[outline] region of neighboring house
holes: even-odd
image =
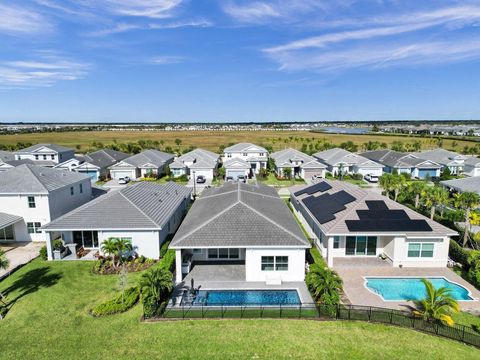
[[[15,160],[15,156],[13,152],[4,151],[0,151],[0,162],[10,161]]]
[[[34,161],[36,165],[48,167],[52,167],[58,164],[66,161],[74,157],[74,150],[69,148],[53,144],[37,144],[21,150],[15,152],[15,160],[23,160],[28,159]]]
[[[384,196],[341,181],[326,180],[312,186],[299,188],[291,196],[291,202],[301,221],[327,261],[329,267],[333,266],[336,258],[374,258],[382,255],[386,256],[394,267],[446,267],[448,259],[450,237],[458,234],[454,231],[445,227],[414,211]]]
[[[424,178],[440,177],[441,165],[433,161],[421,159],[411,153],[405,153],[392,150],[375,150],[373,151],[369,151],[359,154],[384,166],[384,172],[389,173],[397,172],[398,173],[407,173],[413,178],[426,179]]]
[[[16,216],[16,222],[12,225],[15,241],[44,241],[45,237],[40,227],[77,207],[91,200],[92,194],[90,179],[85,175],[32,165],[24,164],[4,172],[0,176],[0,213]]]
[[[195,177],[202,176],[208,179],[213,179],[220,160],[220,155],[207,150],[199,149],[195,149],[175,159],[175,161],[169,165],[172,174],[176,177],[184,175],[191,177],[195,172]]]
[[[182,262],[191,262],[192,266],[203,264],[221,267],[227,264],[239,264],[244,266],[245,281],[276,283],[284,281],[303,281],[305,273],[305,250],[310,246],[285,202],[281,199],[273,188],[263,185],[253,185],[229,182],[220,187],[205,189],[200,198],[196,200],[172,241],[169,247],[176,250],[176,282],[181,283],[183,279],[182,272]]]
[[[439,148],[432,150],[424,151],[413,154],[421,159],[431,161],[441,165],[441,169],[442,173],[447,167],[450,170],[451,174],[457,175],[463,172],[465,160],[469,159],[467,156],[443,149]]]
[[[442,181],[440,183],[444,186],[453,191],[461,193],[466,192],[477,192],[480,196],[480,177],[478,176],[476,177],[472,177]]]
[[[223,164],[225,171],[225,178],[232,178],[236,181],[240,175],[241,176],[248,177],[251,172],[251,165],[244,160],[237,158],[226,160]]]
[[[117,163],[130,157],[129,154],[114,150],[108,149],[103,149],[84,155],[83,158],[83,162],[78,165],[73,171],[89,175],[94,182],[99,180],[101,178],[109,178],[109,168]]]
[[[68,171],[74,171],[78,166],[84,162],[84,158],[82,155],[78,156],[77,154],[77,156],[59,164],[54,166],[55,169],[63,170]]]
[[[250,166],[252,173],[258,174],[261,169],[267,167],[268,156],[268,152],[265,148],[249,143],[240,143],[235,145],[228,147],[224,149],[224,155],[223,162],[225,163],[230,160],[235,159],[239,159],[247,162]]]
[[[4,151],[0,151],[0,172],[6,171],[12,169],[17,166],[24,164],[33,164],[35,163],[31,160],[26,159],[22,160],[15,160],[15,156],[13,152]]]
[[[470,157],[465,161],[464,166],[464,175],[469,175],[467,176],[475,177],[480,176],[480,158],[476,157]]]
[[[367,158],[340,148],[331,149],[319,152],[313,155],[314,157],[327,166],[327,170],[333,175],[336,176],[340,174],[360,174],[364,176],[368,174],[379,176],[383,175],[383,165]]]
[[[151,175],[160,175],[165,173],[167,166],[174,161],[174,155],[156,150],[152,150],[150,149],[129,157],[111,166],[110,171],[111,178],[117,180],[127,176],[134,180]]]
[[[158,259],[161,245],[169,235],[175,232],[187,211],[191,198],[191,189],[172,182],[163,185],[147,182],[140,183],[103,195],[59,218],[43,227],[49,236],[47,241],[48,257],[52,260],[52,244],[55,239],[62,238],[65,244],[70,244],[74,243],[87,249],[101,249],[103,241],[109,238],[124,238],[130,240],[136,253],[149,258]]]
[[[320,163],[314,158],[297,150],[289,148],[284,150],[278,151],[269,155],[275,162],[275,171],[278,176],[283,177],[285,168],[291,168],[291,175],[305,179],[309,179],[315,177],[325,178],[326,168],[324,164]]]

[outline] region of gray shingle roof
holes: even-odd
[[[349,151],[339,148],[334,148],[328,150],[322,151],[315,154],[313,156],[329,166],[335,166],[341,163],[351,165],[355,165],[360,166],[367,163],[369,167],[375,166],[380,167],[384,166],[380,164],[363,156],[349,152]]]
[[[35,165],[28,164],[24,164],[3,172],[0,176],[0,194],[44,194],[64,187],[69,186],[89,178],[88,175],[56,169],[47,168]]]
[[[369,210],[366,201],[372,201],[379,200],[385,202],[389,210],[404,210],[411,220],[423,219],[429,224],[432,230],[431,232],[399,232],[399,231],[388,233],[390,235],[428,236],[452,236],[457,234],[456,232],[386,197],[375,192],[363,189],[357,186],[340,181],[332,180],[322,180],[331,186],[331,189],[312,195],[317,196],[325,194],[334,194],[343,190],[355,198],[356,200],[345,205],[346,209],[335,213],[335,219],[322,224],[314,220],[323,232],[328,235],[361,235],[367,233],[376,233],[371,231],[366,231],[362,233],[355,233],[348,230],[346,220],[360,220],[356,211],[359,210]],[[298,196],[292,195],[292,201],[298,200],[300,206],[309,212],[302,200],[311,195],[307,194],[303,194]],[[309,186],[301,186],[290,189],[292,194]],[[385,231],[380,232],[385,234]]]
[[[191,189],[173,182],[162,185],[148,182],[141,182],[101,196],[44,226],[44,229],[52,231],[57,230],[107,230],[148,229],[157,230],[162,228],[183,201],[191,196]]]
[[[394,168],[411,167],[422,166],[420,165],[428,160],[418,158],[413,154],[395,151],[393,150],[376,150],[372,151],[368,151],[360,155],[384,165]],[[434,162],[428,166],[440,167],[440,165]]]
[[[102,169],[110,166],[131,156],[126,153],[121,152],[110,149],[104,149],[84,155],[83,160],[89,164],[96,166]]]
[[[15,215],[4,213],[0,212],[0,229],[2,229],[19,221],[23,219],[22,217]]]
[[[242,159],[238,158],[233,158],[224,162],[223,167],[226,169],[230,168],[233,169],[250,169],[251,167],[251,165]]]
[[[256,152],[261,152],[268,153],[268,151],[264,148],[260,146],[250,143],[239,143],[232,146],[228,147],[224,149],[224,152],[247,152],[247,153],[251,151]],[[253,147],[254,149],[249,149]]]
[[[308,168],[327,168],[324,164],[319,163],[316,159],[310,156],[295,149],[290,148],[279,151],[270,154],[270,157],[274,159],[277,166],[280,167],[291,166],[292,161],[302,161],[301,167],[308,164]]]
[[[465,161],[465,165],[468,165],[476,167],[480,166],[480,158],[476,157],[470,157]]]
[[[175,161],[176,163],[195,162],[189,167],[193,169],[198,168],[209,168],[213,169],[216,167],[220,157],[220,155],[207,150],[199,149],[195,149],[179,157]]]
[[[466,158],[466,156],[450,151],[443,149],[439,148],[432,150],[424,151],[415,153],[415,156],[425,160],[429,160],[445,166],[452,163],[459,162],[457,161],[463,162]]]
[[[174,160],[174,155],[156,150],[149,149],[137,154],[122,160],[123,163],[126,163],[135,167],[141,167],[147,164],[152,164],[159,167],[163,166],[166,163]]]
[[[226,183],[223,187],[206,189],[200,198],[195,202],[171,243],[171,248],[220,247],[298,247],[305,248],[309,246],[293,216],[284,201],[280,199],[274,188],[262,185],[250,185],[242,183]]]
[[[54,144],[36,144],[29,147],[20,150],[15,153],[28,153],[33,152],[43,147],[46,147],[57,152],[59,152],[72,151],[73,149],[61,146]]]
[[[460,192],[476,192],[480,194],[480,177],[470,177],[468,178],[456,179],[444,181],[441,181],[441,185],[442,184],[447,187],[450,188],[454,189]]]

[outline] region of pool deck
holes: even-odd
[[[365,277],[373,276],[386,277],[443,277],[466,288],[471,292],[471,296],[478,300],[470,301],[458,301],[462,310],[480,314],[480,292],[472,285],[448,268],[399,268],[388,266],[383,267],[337,266],[334,265],[334,270],[342,277],[344,284],[344,291],[350,302],[355,305],[371,306],[405,310],[412,308],[412,303],[405,301],[400,302],[396,301],[385,301],[378,295],[372,292],[365,287]]]

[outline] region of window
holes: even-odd
[[[429,257],[433,257],[434,245],[433,243],[409,243],[408,250],[408,257],[420,257],[424,258]]]
[[[43,155],[43,160],[47,160],[47,155]]]
[[[346,236],[345,253],[347,255],[367,255],[372,256],[376,255],[377,242],[377,238],[369,236],[370,237],[362,236]]]
[[[334,241],[333,245],[334,249],[338,249],[340,246],[340,236],[334,236]]]
[[[232,156],[232,154],[231,153],[227,153],[227,158],[231,158]]]
[[[275,267],[276,271],[288,271],[288,256],[277,256],[275,259],[275,263],[276,263]]]
[[[51,156],[51,160],[55,160],[55,155],[52,154]]]
[[[35,160],[39,160],[39,155],[35,155]]]
[[[248,153],[243,153],[243,156],[246,157],[248,156]]]
[[[14,232],[14,228],[13,224],[2,229],[0,229],[0,241],[11,241],[15,240]]]
[[[264,153],[259,153],[259,156],[263,157],[264,155]]]
[[[193,249],[193,254],[201,254],[202,253],[202,249]]]
[[[228,259],[229,257],[229,252],[228,250],[230,249],[218,249],[218,258],[221,259]]]
[[[231,248],[233,249],[229,249],[229,258],[232,259],[238,259],[239,257],[239,249],[235,248],[236,249]]]
[[[262,256],[261,261],[261,270],[264,271],[274,271],[274,257],[272,256]]]
[[[210,259],[214,259],[218,258],[218,253],[217,249],[208,249],[208,258]]]
[[[31,208],[36,208],[35,198],[36,197],[30,196],[28,198],[28,207]]]
[[[29,234],[40,233],[41,233],[40,226],[41,228],[41,223],[39,222],[27,222],[27,230]]]
[[[238,249],[219,248],[221,249],[208,249],[208,258],[211,259],[238,259],[239,257],[239,249]]]
[[[82,195],[83,191],[83,184],[79,184],[79,191]]]
[[[74,188],[72,187],[70,187],[70,193],[73,197],[74,193]]]

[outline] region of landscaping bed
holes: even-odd
[[[104,275],[119,274],[123,267],[127,272],[138,272],[143,271],[149,268],[157,262],[156,260],[146,258],[141,256],[134,259],[127,260],[120,265],[114,264],[112,260],[108,258],[101,257],[95,261],[92,270],[93,274]]]

